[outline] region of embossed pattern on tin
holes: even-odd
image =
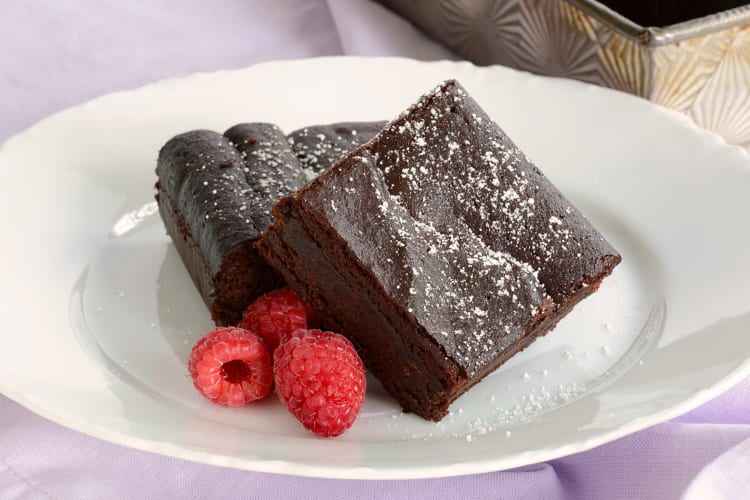
[[[420,28],[463,56],[481,65],[502,64],[540,74],[567,77],[632,93],[686,114],[700,126],[717,133],[730,143],[741,144],[750,142],[750,5],[703,17],[664,28],[641,26],[594,0],[440,0],[434,3],[415,0],[378,0],[383,4],[412,21]]]

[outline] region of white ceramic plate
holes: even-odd
[[[750,372],[750,233],[750,162],[745,152],[695,128],[679,116],[631,96],[570,81],[541,78],[503,68],[478,68],[466,63],[422,63],[397,59],[334,58],[264,64],[240,71],[194,76],[107,96],[53,116],[7,142],[0,152],[0,229],[4,267],[0,307],[5,324],[0,355],[0,391],[52,421],[116,443],[196,461],[261,471],[343,478],[408,478],[465,474],[519,466],[585,450],[685,412],[732,385]],[[273,398],[241,409],[219,408],[202,399],[192,387],[185,365],[192,344],[211,327],[209,316],[163,228],[152,199],[157,149],[172,135],[193,128],[224,129],[239,121],[273,121],[288,131],[305,124],[392,117],[441,80],[456,77],[622,253],[624,261],[596,294],[585,301],[552,332],[462,397],[440,425],[403,413],[373,380],[362,413],[352,429],[338,439],[322,440],[306,432]]]

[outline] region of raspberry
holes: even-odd
[[[231,327],[222,327],[214,330],[197,342],[192,351],[187,365],[195,386],[204,397],[218,404],[236,406],[265,397],[270,391],[273,379],[270,356],[259,336],[247,330]]]
[[[270,353],[274,351],[278,346],[282,342],[296,330],[309,328],[309,320],[314,320],[314,314],[312,310],[292,289],[287,287],[267,293],[254,301],[244,312],[239,326],[255,333],[263,338]]]
[[[331,437],[340,435],[352,425],[364,401],[366,382],[363,364],[350,341],[339,334],[317,330],[298,330],[275,351],[273,368],[277,394],[284,405],[307,429],[320,436]]]

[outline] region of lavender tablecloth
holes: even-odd
[[[443,479],[404,481],[334,481],[247,472],[201,465],[120,447],[52,424],[0,395],[0,499],[73,498],[384,498],[401,499],[437,498],[664,499],[750,498],[750,378],[709,403],[676,419],[587,452],[517,470]],[[159,79],[228,68],[238,68],[266,60],[339,54],[407,56],[425,60],[457,58],[397,17],[367,0],[322,0],[294,1],[226,0],[208,3],[197,0],[72,1],[34,0],[15,2],[4,0],[0,12],[0,142],[51,113],[111,91],[136,87]],[[0,298],[9,288],[2,284]]]

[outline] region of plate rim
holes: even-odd
[[[542,462],[588,450],[678,416],[699,406],[750,376],[750,358],[746,358],[724,378],[671,406],[610,429],[600,434],[563,446],[541,448],[531,451],[534,460],[516,464],[521,453],[499,458],[437,466],[384,468],[365,466],[350,468],[338,466],[312,465],[286,460],[269,460],[259,457],[239,458],[193,449],[171,442],[160,442],[144,437],[134,436],[96,424],[85,423],[64,412],[56,412],[36,403],[28,396],[15,390],[0,376],[0,393],[41,417],[81,433],[119,445],[190,461],[252,471],[309,477],[343,479],[393,480],[447,477],[497,471],[532,463]],[[172,84],[184,84],[205,78],[217,80],[229,75],[250,71],[262,66],[313,64],[333,61],[340,62],[365,61],[369,64],[397,60],[419,65],[443,65],[464,66],[477,70],[505,71],[509,74],[522,74],[528,79],[559,80],[571,85],[592,88],[605,93],[612,92],[627,95],[621,92],[567,79],[539,76],[501,66],[479,67],[465,61],[421,61],[400,57],[382,57],[372,58],[348,56],[329,56],[264,62],[241,68],[209,72],[198,72],[184,76],[167,78],[130,89],[121,90],[101,95],[51,114],[25,129],[12,135],[0,145],[0,157],[8,145],[63,115],[75,113],[84,108],[94,106],[100,101],[130,94],[136,95],[155,87]],[[656,106],[667,119],[677,122],[707,140],[732,149],[746,159],[750,159],[748,152],[742,147],[729,144],[718,135],[700,128],[684,115],[675,111]]]

